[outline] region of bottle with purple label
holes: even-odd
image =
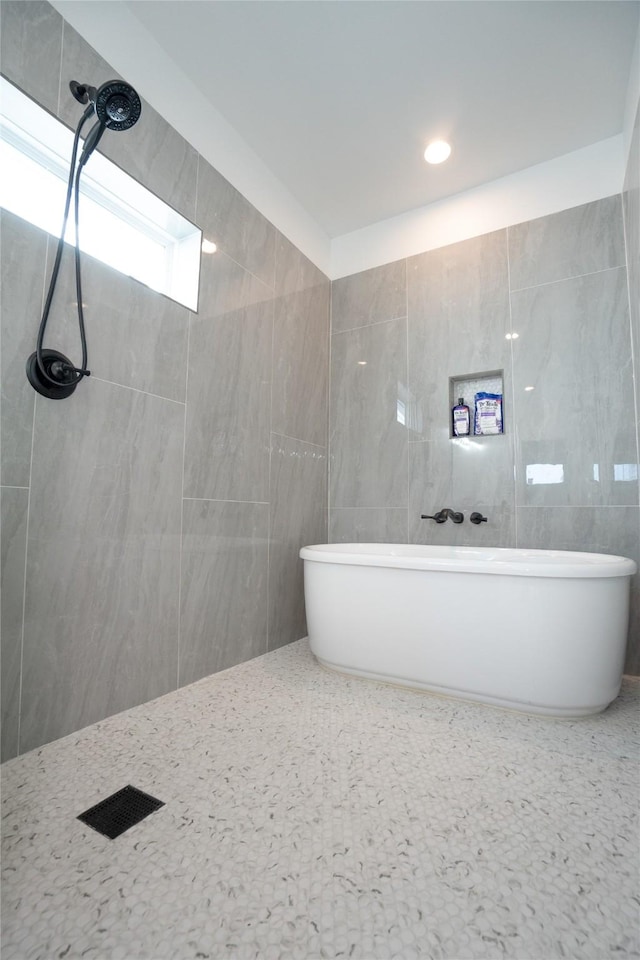
[[[470,408],[464,402],[464,398],[461,397],[453,408],[452,413],[452,420],[453,436],[457,437],[462,436],[468,436],[470,432]]]

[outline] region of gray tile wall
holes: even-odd
[[[24,364],[34,345],[56,241],[11,214],[1,213],[2,289],[2,760],[64,735],[94,721],[306,635],[299,546],[327,539],[327,445],[330,282],[146,103],[141,120],[130,132],[103,137],[100,148],[112,159],[194,222],[219,246],[216,255],[203,255],[198,314],[85,256],[82,262],[91,377],[66,401],[51,401],[35,394],[24,376]],[[69,125],[76,125],[79,107],[68,92],[69,79],[89,80],[97,85],[116,74],[45,1],[2,0],[2,73]],[[45,343],[78,356],[72,269],[66,256]]]
[[[330,427],[330,537],[336,541],[377,541],[554,548],[622,554],[640,562],[640,514],[638,480],[638,443],[631,333],[632,322],[638,384],[638,164],[624,194],[631,299],[631,320],[621,196],[615,196],[348,277],[333,283]],[[505,435],[452,441],[449,437],[449,379],[498,369],[504,370]],[[627,672],[640,673],[640,588],[637,575],[633,582]],[[438,525],[419,517],[446,506],[465,512],[465,523]],[[536,465],[563,464],[563,483],[535,483]],[[480,510],[490,519],[477,527],[467,521],[472,510]]]
[[[623,207],[629,292],[635,391],[636,433],[638,447],[640,451],[640,101],[637,108],[630,152],[628,160],[623,192]],[[630,650],[629,672],[640,675],[640,638],[636,643]],[[635,623],[636,639],[640,637],[640,603],[635,608],[636,619]]]

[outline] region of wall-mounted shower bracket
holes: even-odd
[[[44,379],[38,361],[37,352],[32,353],[27,360],[26,367],[27,378],[34,389],[42,395],[50,399],[63,399],[69,397],[74,391],[79,381],[75,375],[76,369],[67,357],[55,350],[44,348],[41,352],[43,364],[47,376],[58,381],[55,385]]]

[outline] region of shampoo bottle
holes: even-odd
[[[464,402],[464,398],[458,398],[458,403],[453,407],[452,414],[453,436],[468,436],[470,432],[470,409]]]

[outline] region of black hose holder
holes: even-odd
[[[42,395],[50,399],[63,399],[68,397],[74,392],[79,380],[75,375],[76,369],[68,358],[56,350],[44,348],[41,352],[42,361],[47,380],[43,375],[38,360],[37,351],[32,353],[27,360],[26,367],[27,378],[34,389]]]

